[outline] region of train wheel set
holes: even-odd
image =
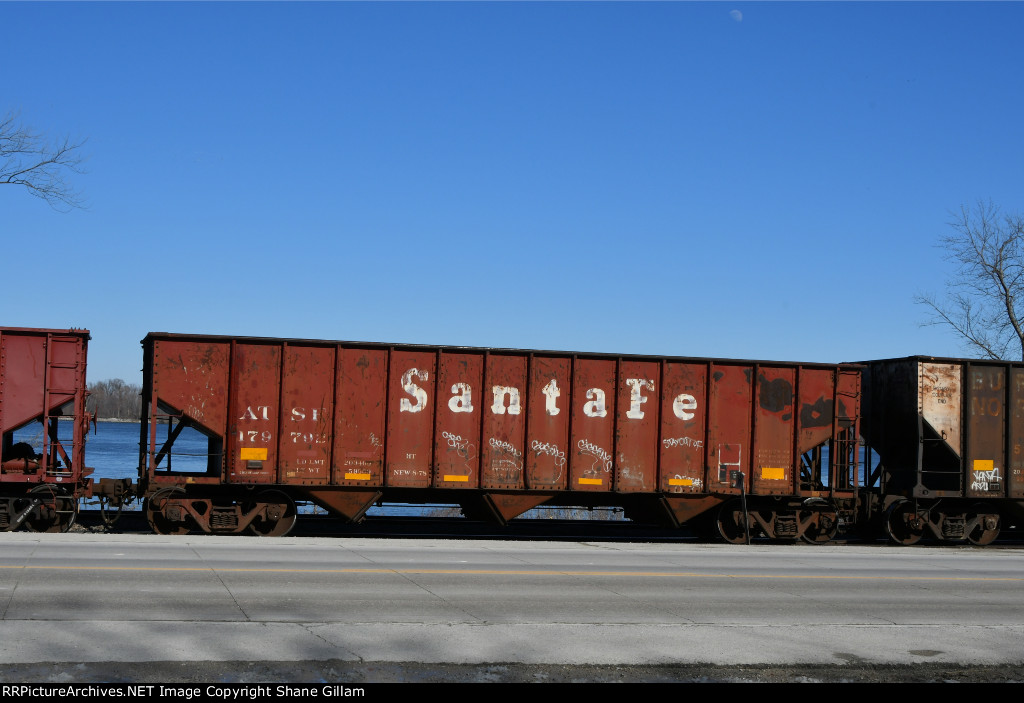
[[[715,524],[718,537],[729,543],[742,544],[759,537],[767,538],[777,542],[790,542],[801,541],[813,544],[825,544],[836,537],[841,523],[840,508],[830,501],[822,498],[809,498],[801,502],[792,502],[783,507],[767,505],[761,508],[756,507],[744,509],[743,501],[734,498],[723,504],[718,510]]]
[[[852,531],[886,535],[895,544],[912,545],[924,540],[985,546],[996,540],[1006,525],[1024,516],[1024,415],[1024,363],[922,357],[836,364],[599,354],[152,333],[144,339],[138,480],[92,479],[84,447],[87,432],[86,331],[0,328],[0,530],[67,531],[76,521],[80,499],[98,500],[106,522],[137,498],[152,531],[171,536],[190,532],[286,536],[298,521],[299,505],[314,504],[347,521],[360,522],[371,506],[389,502],[461,505],[463,515],[501,525],[539,506],[607,506],[621,509],[634,522],[670,527],[699,526],[727,543],[743,544],[755,539],[823,544]]]
[[[156,490],[145,499],[143,509],[148,523],[155,533],[167,535],[186,534],[193,531],[215,534],[249,534],[268,537],[283,536],[290,532],[297,522],[298,511],[294,500],[281,490],[264,490],[247,497],[242,501],[234,501],[229,498],[208,498],[186,495],[186,491],[179,487],[164,487]]]
[[[76,496],[61,487],[50,484],[40,484],[19,495],[6,495],[0,498],[0,529],[8,531],[23,527],[34,532],[65,532],[75,523],[78,513],[78,500]]]
[[[965,541],[977,546],[989,545],[999,536],[1003,519],[998,507],[984,503],[953,505],[949,507],[918,505],[908,499],[899,499],[891,504],[885,514],[885,530],[895,544],[914,545],[927,536],[940,541],[957,542]]]

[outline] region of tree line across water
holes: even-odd
[[[134,384],[128,383],[121,379],[110,379],[102,381],[88,384],[89,395],[86,405],[87,411],[100,419],[109,420],[138,420],[141,413],[141,386]]]

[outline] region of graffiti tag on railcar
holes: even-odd
[[[522,457],[522,453],[518,450],[511,443],[492,437],[488,441],[490,446],[495,449],[510,454],[517,459]]]
[[[579,440],[578,444],[579,454],[593,456],[595,461],[586,473],[597,473],[601,471],[610,472],[612,465],[612,457],[610,453],[604,449],[584,438]],[[599,468],[599,463],[603,464],[603,468]]]
[[[496,479],[506,482],[518,481],[523,469],[523,454],[514,445],[507,441],[492,437],[488,441],[489,446],[496,452],[496,456],[491,459],[490,472]]]
[[[562,467],[566,464],[565,452],[559,449],[557,445],[551,443],[534,440],[531,443],[531,449],[536,455],[543,454],[555,457],[555,466]]]
[[[971,489],[973,490],[989,492],[990,491],[999,491],[1001,487],[1001,480],[1000,471],[997,467],[989,470],[973,470]]]
[[[663,447],[668,448],[677,447],[687,447],[695,450],[702,449],[704,445],[703,440],[698,440],[688,437],[679,437],[677,438],[667,438],[662,440]]]
[[[638,473],[634,473],[632,469],[626,466],[622,466],[619,476],[620,481],[625,482],[629,482],[640,485],[640,487],[646,489],[646,484],[644,475],[641,469]],[[625,460],[625,456],[620,453],[620,462]]]

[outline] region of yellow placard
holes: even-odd
[[[349,480],[371,480],[371,474],[367,473],[350,473],[346,472],[344,475],[344,479]]]
[[[693,485],[693,479],[689,478],[677,478],[668,480],[669,486],[689,486]]]
[[[785,477],[785,469],[780,467],[761,467],[761,479],[778,480],[783,480]]]
[[[240,460],[256,460],[263,461],[267,460],[268,452],[268,448],[240,448]]]
[[[994,460],[974,460],[973,465],[973,471],[992,471],[994,467]]]
[[[469,482],[469,476],[463,475],[444,475],[442,479],[446,482]]]
[[[602,485],[603,481],[602,479],[580,478],[577,482],[582,485]]]

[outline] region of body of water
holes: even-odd
[[[91,426],[86,442],[86,466],[94,468],[93,479],[109,478],[120,479],[127,478],[138,481],[140,422],[115,422],[99,421],[94,432]],[[175,441],[173,463],[175,470],[189,470],[189,464],[196,464],[192,469],[201,472],[206,470],[207,439],[200,432],[186,427]],[[417,516],[437,510],[437,506],[428,507],[403,504],[389,504],[384,506],[371,508],[367,515],[388,515]],[[32,425],[15,433],[15,440],[29,443],[37,453],[41,453],[43,433],[41,425]],[[58,435],[67,448],[71,448],[72,422],[60,422]],[[532,510],[522,517],[551,517],[546,509]],[[158,425],[158,441],[162,442],[167,437],[167,425]],[[313,512],[313,508],[300,506],[300,512]],[[828,460],[827,447],[824,452],[824,461]],[[140,509],[137,501],[130,509]],[[859,470],[863,472],[863,462]],[[862,452],[861,461],[865,458]]]
[[[86,439],[86,466],[94,469],[91,478],[97,481],[102,478],[138,480],[140,423],[99,421],[94,429],[90,425],[90,431]],[[176,439],[174,445],[173,465],[176,470],[189,470],[189,464],[194,464],[193,469],[200,472],[205,471],[208,443],[206,437],[191,428],[185,428]],[[372,507],[367,515],[417,516],[431,509],[416,505],[391,504],[383,507]],[[37,424],[15,431],[14,442],[28,442],[37,454],[43,452],[43,425]],[[70,453],[73,429],[72,422],[60,422],[58,436]],[[159,425],[157,429],[158,443],[167,438],[167,425]],[[301,513],[314,513],[312,506],[298,506]],[[142,505],[136,501],[128,510],[140,510]],[[83,502],[83,507],[87,507],[95,501]],[[318,507],[316,512],[325,512]]]
[[[92,425],[86,439],[86,466],[94,468],[93,479],[108,478],[130,478],[137,481],[138,475],[140,422],[115,422],[99,421],[93,430]],[[207,439],[195,431],[190,435],[187,429],[175,442],[175,454],[206,454]],[[41,425],[32,425],[15,432],[15,442],[28,442],[37,453],[41,453],[43,444],[43,433]],[[65,447],[70,448],[73,428],[71,422],[60,422],[58,435]],[[161,424],[158,428],[158,437],[161,441],[167,437],[167,427]]]

